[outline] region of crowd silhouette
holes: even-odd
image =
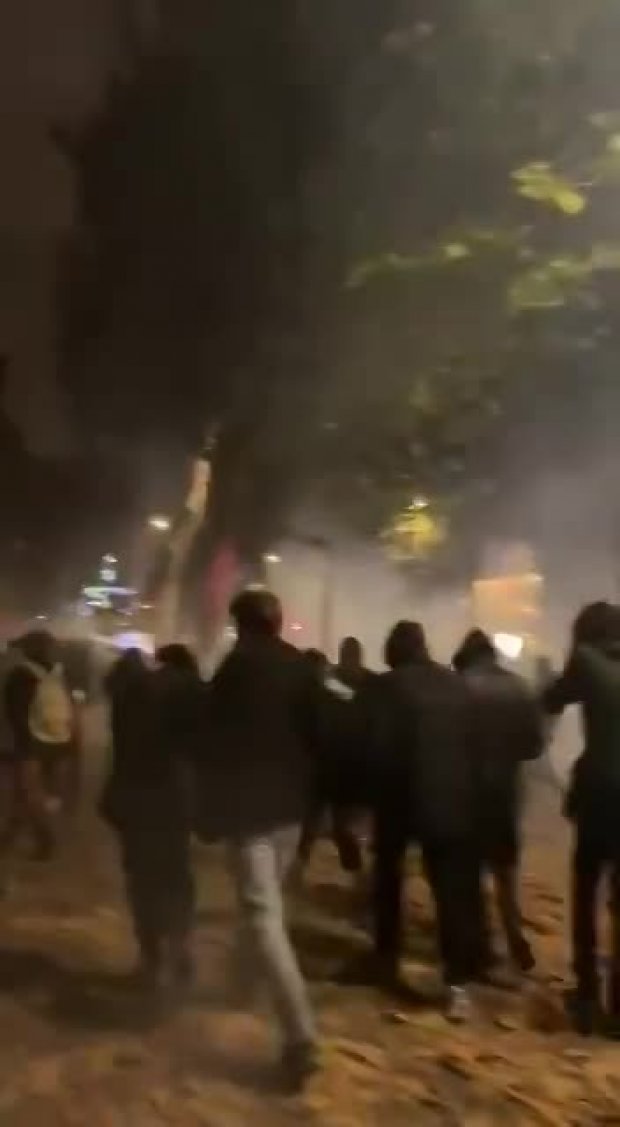
[[[575,828],[570,895],[575,986],[569,1010],[580,1033],[620,1033],[620,629],[620,609],[599,601],[578,614],[564,670],[533,685],[503,665],[491,638],[477,628],[464,639],[448,668],[433,659],[421,624],[401,620],[386,636],[384,673],[367,670],[359,641],[347,637],[334,667],[320,651],[301,652],[282,640],[282,609],[277,597],[264,589],[239,593],[230,608],[237,641],[209,682],[202,681],[194,655],[183,645],[166,645],[151,662],[134,650],[121,655],[105,681],[111,720],[112,761],[100,801],[100,812],[116,834],[138,951],[135,985],[149,994],[192,987],[196,970],[192,947],[196,912],[190,838],[223,843],[239,905],[231,961],[231,997],[250,1008],[259,986],[267,988],[282,1039],[282,1074],[296,1088],[319,1067],[319,1036],[312,1006],[288,929],[285,900],[289,883],[302,883],[318,837],[328,829],[343,869],[367,899],[372,933],[371,951],[354,972],[385,991],[400,991],[406,852],[417,849],[434,908],[438,953],[448,1021],[466,1022],[475,1007],[475,983],[500,984],[502,953],[496,949],[489,923],[486,884],[491,887],[512,972],[521,977],[533,972],[537,960],[524,929],[519,901],[523,764],[542,756],[552,728],[550,720],[572,704],[583,709],[584,748],[572,773],[564,810]],[[12,766],[12,802],[4,838],[5,850],[22,830],[32,835],[36,858],[46,860],[55,847],[47,778],[60,774],[71,760],[77,727],[70,691],[55,656],[53,638],[39,631],[14,644],[4,684],[8,760]],[[609,877],[612,953],[601,976],[596,924],[598,892]]]

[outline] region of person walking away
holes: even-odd
[[[18,642],[20,659],[6,679],[4,704],[12,732],[15,761],[15,786],[13,810],[3,836],[5,848],[11,845],[23,827],[28,827],[34,836],[34,860],[48,861],[55,853],[56,843],[53,816],[53,804],[65,790],[64,783],[75,749],[75,718],[73,705],[62,667],[58,662],[55,639],[45,631],[33,631]]]
[[[375,903],[375,951],[384,975],[396,978],[402,942],[402,894],[404,861],[408,843],[413,839],[421,843],[425,870],[435,905],[439,948],[447,994],[446,1014],[452,1021],[466,1020],[470,1010],[469,985],[480,976],[484,955],[482,899],[475,836],[474,764],[471,746],[469,693],[457,675],[432,660],[421,625],[413,622],[398,622],[387,639],[385,653],[389,672],[383,675],[374,699],[373,715],[369,718],[369,735],[376,774]]]
[[[338,679],[330,669],[327,657],[319,651],[307,650],[303,657],[315,682],[320,711],[320,725],[317,752],[316,788],[304,820],[296,868],[297,878],[302,879],[326,820],[329,818],[331,834],[343,871],[360,880],[363,873],[363,860],[361,847],[354,828],[354,816],[351,807],[356,785],[352,779],[355,730],[353,710],[356,692]]]
[[[364,688],[374,679],[375,674],[365,666],[363,645],[355,636],[348,636],[340,643],[338,661],[334,668],[333,673],[334,678],[353,692],[357,693]]]
[[[311,758],[316,737],[316,683],[300,653],[281,639],[282,611],[278,598],[266,591],[252,588],[238,595],[230,608],[239,639],[210,684],[209,731],[202,785],[201,836],[227,840],[240,908],[240,933],[238,939],[238,967],[248,981],[254,971],[267,985],[283,1034],[283,1067],[286,1080],[296,1088],[317,1066],[315,1020],[285,922],[283,886],[298,851],[301,827],[311,792]]]
[[[537,759],[544,750],[543,714],[539,702],[521,677],[502,668],[497,651],[489,637],[477,628],[468,634],[453,659],[454,669],[462,675],[471,693],[473,712],[472,717],[477,795],[478,840],[483,871],[489,871],[493,880],[497,907],[511,957],[519,971],[526,973],[534,969],[535,961],[531,948],[523,933],[518,891],[521,847],[520,830],[522,799],[521,764]],[[494,961],[489,950],[489,963]]]
[[[103,793],[102,814],[118,833],[127,895],[139,952],[136,980],[139,986],[156,993],[167,983],[186,989],[194,980],[194,965],[191,948],[195,903],[190,854],[191,824],[191,769],[198,738],[203,691],[195,658],[184,646],[172,644],[157,651],[155,671],[148,670],[138,652],[130,652],[120,659],[107,682],[112,708],[113,758],[111,772]]]
[[[603,1015],[603,992],[599,973],[597,927],[597,899],[603,881],[607,878],[610,886],[611,938],[612,949],[605,1000],[611,1029],[617,1034],[620,1029],[620,610],[603,601],[586,606],[575,620],[571,652],[563,672],[546,690],[543,703],[550,714],[557,717],[569,705],[579,705],[582,713],[585,747],[575,766],[564,812],[574,824],[575,844],[572,862],[572,937],[574,970],[576,978],[575,1019],[580,1032],[587,1035],[596,1030]]]

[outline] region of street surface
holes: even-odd
[[[410,1009],[363,988],[335,984],[340,967],[364,950],[366,939],[359,912],[327,842],[314,859],[307,888],[294,908],[296,939],[319,1013],[325,1044],[324,1069],[302,1098],[284,1097],[278,1090],[273,1070],[274,1049],[268,1024],[259,1017],[231,1012],[223,995],[232,908],[221,851],[196,848],[196,861],[200,879],[199,989],[187,1003],[155,1014],[123,988],[118,978],[131,965],[132,951],[112,839],[93,814],[92,800],[63,847],[62,856],[48,868],[17,860],[7,866],[5,895],[0,904],[0,1126],[5,1127],[289,1127],[498,1127],[587,1127],[620,1123],[620,1047],[596,1041],[580,1041],[567,1030],[561,1001],[566,975],[564,894],[568,851],[567,834],[557,814],[558,795],[541,784],[530,810],[529,843],[524,867],[525,905],[540,968],[521,994],[479,990],[477,1018],[471,1028],[449,1028],[437,1010],[431,920],[413,857],[406,977],[426,994],[428,1004]],[[92,770],[88,789],[95,790],[99,767]],[[90,764],[100,763],[100,752],[93,747]]]

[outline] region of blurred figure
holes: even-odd
[[[608,1012],[615,1031],[620,1028],[620,610],[603,601],[585,607],[575,620],[571,651],[563,672],[545,691],[544,700],[547,710],[557,716],[569,705],[578,704],[582,710],[585,747],[575,766],[566,803],[566,813],[575,825],[575,848],[572,865],[572,929],[574,968],[576,979],[575,1015],[578,1027],[585,1035],[595,1030],[602,1013],[602,992],[599,974],[596,916],[598,895],[603,878],[609,877],[612,949],[607,994]]]
[[[232,870],[237,889],[241,920],[238,949],[239,986],[254,987],[258,974],[267,984],[283,1033],[283,1065],[288,1082],[297,1087],[316,1066],[316,1033],[313,1013],[285,924],[283,885],[297,855],[301,827],[310,795],[311,760],[316,734],[316,682],[299,652],[281,639],[282,611],[278,598],[265,590],[247,590],[235,598],[230,611],[237,629],[237,643],[216,674],[210,686],[210,724],[202,784],[202,835],[229,841]]]
[[[477,629],[468,634],[453,659],[454,668],[464,677],[472,696],[473,714],[472,719],[476,777],[478,817],[478,837],[483,868],[492,874],[497,906],[511,957],[518,969],[527,973],[534,968],[535,962],[530,946],[523,934],[518,892],[521,845],[520,828],[522,798],[521,764],[541,756],[544,746],[542,712],[536,698],[519,676],[502,668],[497,651],[487,634]]]
[[[318,686],[323,685],[328,675],[330,667],[329,660],[326,654],[317,649],[311,648],[306,650],[303,656],[306,663],[311,674],[314,678]]]
[[[382,676],[368,724],[376,771],[376,874],[375,878],[376,952],[383,977],[393,981],[397,977],[402,938],[402,891],[407,844],[414,839],[421,844],[425,868],[436,907],[439,946],[447,992],[447,1017],[459,1022],[469,1015],[468,984],[480,976],[484,957],[482,904],[475,838],[475,776],[469,733],[470,721],[469,693],[456,674],[431,660],[422,626],[413,622],[399,622],[386,641],[385,658],[390,671]]]
[[[33,631],[22,638],[16,645],[18,659],[6,678],[4,693],[4,706],[12,737],[14,760],[14,788],[12,810],[2,836],[3,847],[9,847],[23,828],[28,828],[34,837],[34,860],[49,860],[55,851],[54,805],[65,797],[67,779],[75,749],[75,715],[70,693],[62,667],[57,660],[57,645],[52,635],[44,631]]]
[[[353,692],[356,693],[363,689],[373,679],[374,675],[364,664],[364,652],[361,642],[352,635],[343,639],[340,645],[338,661],[333,671],[334,678]]]
[[[107,680],[112,712],[113,762],[102,800],[102,813],[119,835],[127,895],[139,951],[137,982],[149,990],[158,990],[169,973],[175,986],[189,986],[194,976],[191,942],[194,914],[194,888],[190,860],[190,838],[192,818],[188,773],[197,747],[203,689],[194,657],[184,646],[170,644],[156,654],[157,670],[148,670],[139,651],[129,651],[120,658]]]
[[[354,708],[356,691],[339,680],[335,670],[331,673],[328,658],[318,650],[308,650],[303,657],[315,682],[319,709],[316,785],[304,823],[298,857],[298,875],[301,877],[310,860],[312,852],[328,817],[330,821],[331,836],[337,849],[342,870],[356,877],[362,875],[363,865],[362,851],[354,828],[356,813],[354,809],[358,781],[355,777],[355,752],[356,734]]]

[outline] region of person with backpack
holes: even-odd
[[[4,687],[4,705],[12,737],[14,764],[14,787],[12,811],[2,836],[5,848],[11,845],[22,829],[29,828],[34,838],[34,860],[50,860],[55,851],[56,841],[53,813],[53,797],[63,792],[63,783],[75,745],[75,720],[73,704],[62,666],[58,663],[55,639],[46,631],[32,631],[17,642],[19,659],[8,675]]]
[[[572,929],[573,959],[576,982],[574,1016],[578,1031],[585,1035],[595,1032],[602,1023],[605,1006],[611,1030],[617,1035],[620,1030],[620,609],[605,602],[596,602],[584,608],[575,620],[571,651],[562,674],[549,685],[543,697],[545,708],[553,716],[559,716],[569,705],[578,705],[582,712],[585,747],[575,765],[564,812],[575,827],[575,846],[572,863]],[[597,899],[604,880],[608,883],[609,895],[611,955],[605,992],[601,983],[597,931]]]

